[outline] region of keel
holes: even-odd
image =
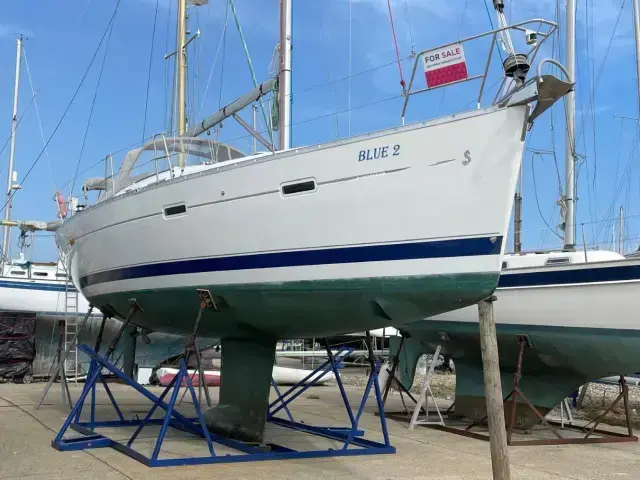
[[[271,379],[275,355],[276,339],[222,339],[222,362],[219,404],[204,413],[208,428],[217,433],[240,440],[252,442],[261,442],[263,437],[269,402]]]

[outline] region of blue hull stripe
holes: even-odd
[[[624,265],[605,267],[587,267],[585,263],[586,268],[568,269],[561,267],[554,271],[536,272],[517,274],[503,274],[500,278],[498,288],[519,287],[528,287],[548,285],[561,285],[587,283],[594,283],[620,281],[635,280],[640,280],[640,265]]]
[[[502,237],[482,237],[412,243],[391,244],[280,252],[183,260],[170,262],[141,265],[106,271],[88,275],[80,279],[81,288],[102,283],[121,280],[182,274],[288,267],[371,262],[418,259],[445,258],[499,254],[502,243]]]
[[[65,292],[66,288],[65,284],[49,284],[33,282],[20,282],[4,281],[0,280],[0,288],[21,289],[31,290],[48,291],[52,291]],[[75,292],[75,288],[71,287],[70,290]]]

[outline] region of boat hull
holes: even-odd
[[[520,387],[529,400],[542,412],[547,412],[584,383],[607,376],[631,373],[639,370],[640,326],[636,318],[640,277],[640,259],[567,266],[526,269],[505,273],[496,292],[498,300],[494,305],[503,391],[505,395],[512,390],[519,347],[517,335],[526,335],[533,346],[524,349]],[[399,373],[405,386],[412,384],[417,359],[423,354],[432,353],[439,343],[444,354],[451,355],[456,367],[456,413],[473,418],[480,418],[486,413],[477,307],[469,307],[404,326],[411,338],[406,340]],[[528,427],[536,420],[529,409],[519,408],[516,420],[517,426]],[[398,349],[399,341],[391,338],[392,348]]]
[[[5,277],[0,277],[0,310],[14,312],[35,313],[41,315],[59,315],[64,319],[66,304],[66,289],[76,290],[72,285],[67,286],[67,281],[45,281],[33,279],[20,279]],[[89,303],[82,295],[78,295],[77,304],[78,315],[83,315],[89,310]]]
[[[522,137],[526,106],[494,108],[432,122],[394,129],[324,146],[306,148],[224,164],[203,173],[187,176],[109,199],[72,217],[57,231],[56,240],[70,262],[71,275],[89,301],[100,307],[107,306],[125,316],[130,298],[135,298],[143,309],[132,321],[142,327],[174,333],[190,333],[198,301],[196,288],[208,288],[222,307],[206,314],[220,319],[201,323],[203,335],[234,338],[267,335],[279,338],[331,335],[400,324],[470,304],[489,294],[497,285],[503,246],[523,146]],[[280,185],[312,178],[316,186],[312,192],[285,196]],[[169,219],[163,212],[165,205],[186,204],[186,213]]]
[[[497,286],[511,206],[521,159],[527,106],[490,109],[380,132],[334,143],[213,164],[209,170],[150,185],[114,197],[77,214],[56,231],[56,241],[69,261],[72,278],[90,302],[105,311],[114,311],[125,317],[131,298],[141,307],[131,322],[152,330],[186,334],[192,331],[199,300],[197,289],[209,289],[215,305],[204,312],[200,325],[200,334],[222,338],[222,381],[219,404],[204,414],[210,430],[251,442],[262,442],[277,339],[328,336],[401,324],[472,304],[491,293]]]

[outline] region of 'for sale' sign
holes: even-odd
[[[463,48],[461,44],[456,44],[446,47],[429,51],[423,55],[424,68],[428,88],[431,88],[467,79],[468,75]]]

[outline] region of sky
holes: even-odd
[[[83,198],[80,188],[85,178],[104,175],[104,158],[111,154],[117,168],[127,150],[139,146],[144,138],[170,129],[173,61],[163,57],[175,50],[175,0],[120,0],[97,0],[6,2],[0,22],[0,54],[6,73],[0,77],[0,148],[10,135],[17,32],[27,37],[22,61],[15,169],[22,187],[13,198],[12,218],[50,221],[56,217],[55,190]],[[640,166],[638,162],[638,103],[631,0],[577,0],[577,73],[576,150],[579,160],[577,222],[577,242],[611,249],[620,206],[625,210],[625,251],[635,250],[640,242]],[[292,136],[294,146],[314,144],[399,125],[402,106],[400,79],[386,0],[293,0],[293,103]],[[234,19],[225,0],[211,0],[208,5],[190,8],[190,34],[201,33],[189,46],[188,114],[191,122],[199,120],[252,88],[252,77]],[[558,201],[564,173],[564,107],[561,102],[537,121],[528,138],[523,163],[524,249],[562,247]],[[485,0],[391,0],[403,76],[408,83],[413,66],[411,50],[420,51],[490,30],[496,23],[495,12],[488,14]],[[278,36],[278,0],[234,0],[257,82],[266,81]],[[411,97],[406,122],[416,121],[475,108],[478,83],[472,82]],[[564,1],[548,0],[506,0],[506,14],[511,23],[537,17],[558,21],[560,28],[556,38],[547,41],[540,56],[564,59]],[[231,120],[212,135],[250,153],[254,141]],[[490,47],[485,40],[464,46],[470,73],[479,73]],[[39,236],[29,254],[35,260],[55,260],[56,252],[52,237]],[[497,56],[494,50],[486,102],[491,102],[499,76]],[[6,178],[9,147],[0,152],[0,182]],[[415,88],[424,88],[424,78],[418,67]],[[12,253],[18,252],[15,232],[12,238]],[[514,40],[518,49],[524,48],[521,37]],[[43,149],[43,137],[50,143]]]

